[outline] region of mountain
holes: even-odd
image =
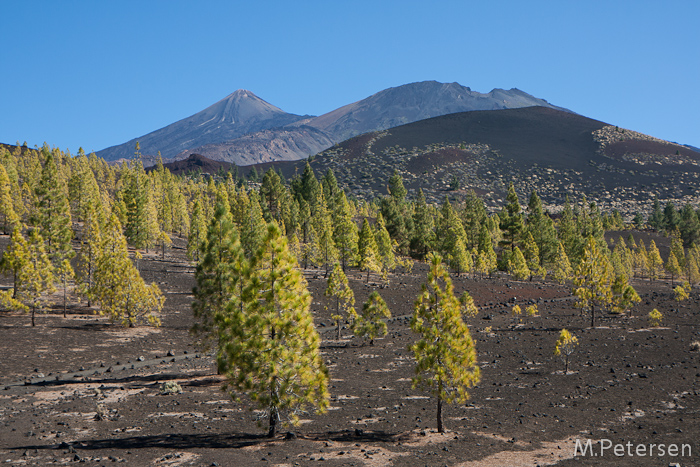
[[[202,111],[158,130],[133,139],[120,145],[110,147],[99,151],[97,155],[109,161],[124,158],[133,158],[136,141],[140,142],[141,154],[155,156],[159,150],[163,158],[171,158],[182,151],[195,148],[207,144],[228,141],[247,134],[287,125],[309,117],[290,114],[266,102],[248,90],[238,90]]]
[[[494,110],[535,106],[558,108],[553,106],[543,99],[539,99],[517,89],[506,90],[495,89],[485,94],[479,93],[457,83],[442,83],[434,81],[425,81],[387,89],[379,92],[365,99],[345,106],[310,120],[307,124],[320,129],[329,134],[334,141],[339,142],[363,133],[385,129],[433,117],[460,112],[480,110]]]
[[[446,197],[461,199],[471,188],[483,197],[491,212],[502,208],[509,183],[513,183],[524,206],[532,190],[536,190],[545,204],[554,210],[562,206],[567,195],[577,202],[584,195],[607,210],[617,209],[630,217],[636,212],[650,212],[653,197],[658,195],[662,203],[670,199],[678,205],[698,201],[693,188],[700,177],[700,153],[690,148],[558,109],[536,106],[514,109],[462,112],[431,118],[381,131],[363,134],[342,142],[315,156],[310,163],[319,178],[329,169],[333,170],[339,183],[357,198],[370,200],[385,193],[389,178],[396,169],[401,174],[410,196],[415,196],[421,188],[430,202],[441,202]],[[306,161],[293,163],[281,162],[257,166],[258,173],[272,166],[289,176],[301,172]]]
[[[98,155],[110,160],[133,156],[136,140],[140,142],[142,154],[154,156],[159,149],[164,158],[185,159],[193,152],[217,160],[224,160],[241,166],[270,161],[302,159],[330,147],[334,144],[363,133],[380,130],[432,117],[465,111],[516,108],[531,106],[557,107],[517,89],[506,90],[495,89],[486,94],[478,93],[457,83],[441,83],[434,81],[425,81],[386,89],[364,99],[317,117],[287,114],[249,92],[240,90],[201,112],[157,131],[120,145],[100,151]]]

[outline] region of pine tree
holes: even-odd
[[[265,234],[266,224],[263,217],[262,211],[256,193],[252,191],[249,195],[250,199],[249,208],[243,223],[240,228],[240,240],[247,257],[252,257],[255,253],[262,243]]]
[[[320,413],[328,408],[328,372],[320,356],[320,338],[313,324],[313,319],[309,309],[311,301],[303,276],[297,268],[296,260],[288,251],[286,238],[282,234],[279,227],[274,223],[269,224],[260,247],[252,259],[250,285],[244,295],[245,312],[233,307],[217,319],[221,344],[217,359],[226,379],[225,388],[246,393],[258,406],[267,410],[269,415],[268,437],[275,437],[281,412],[290,410],[292,423],[298,422],[297,413],[309,405],[315,405]]]
[[[413,235],[410,244],[411,249],[417,253],[422,258],[432,249],[435,239],[435,235],[433,229],[433,218],[427,205],[423,191],[419,189],[418,197],[415,202],[415,211],[413,215],[413,222],[414,226]]]
[[[569,362],[570,357],[573,353],[578,345],[578,338],[565,329],[562,329],[559,338],[556,343],[554,355],[559,356],[564,360],[565,366],[564,375],[568,374]]]
[[[687,280],[691,286],[700,282],[700,268],[699,264],[700,260],[700,250],[697,246],[693,246],[692,248],[688,250],[688,253],[686,261],[686,276]]]
[[[218,196],[215,213],[207,229],[205,241],[201,243],[200,256],[201,260],[197,265],[195,273],[196,285],[193,290],[194,299],[192,303],[192,307],[196,321],[190,332],[200,337],[199,343],[204,350],[208,349],[217,338],[216,325],[216,317],[224,312],[230,301],[240,297],[236,292],[239,281],[244,281],[247,273],[247,266],[242,246],[240,242],[238,233],[232,221],[228,203],[224,196]]]
[[[663,315],[658,309],[654,308],[649,314],[648,316],[649,326],[652,327],[659,327],[663,319]]]
[[[524,256],[519,248],[516,246],[513,250],[508,261],[508,270],[510,274],[519,280],[525,280],[530,277],[531,273]]]
[[[149,208],[149,180],[145,173],[141,162],[137,161],[127,171],[124,176],[124,185],[122,194],[125,210],[125,232],[128,242],[136,248],[140,249],[150,247],[149,243],[154,235],[150,230],[152,226],[151,221],[148,217],[152,215]]]
[[[18,277],[19,273],[27,264],[29,260],[29,254],[27,241],[22,234],[19,226],[15,226],[8,245],[3,254],[0,263],[0,270],[5,273],[12,273],[13,279],[13,287],[12,298],[17,298],[18,282]]]
[[[653,209],[652,213],[648,219],[648,223],[653,229],[659,230],[663,228],[663,215],[658,198],[658,196],[655,196],[653,205]]]
[[[393,270],[397,265],[397,261],[395,253],[395,244],[391,239],[390,235],[386,227],[381,213],[378,213],[374,232],[377,248],[382,270],[382,274],[387,282],[389,271]]]
[[[672,282],[671,287],[674,288],[674,281],[675,277],[682,275],[682,269],[674,253],[674,251],[670,251],[668,259],[664,267],[665,267],[666,271],[671,275],[671,280]]]
[[[327,276],[331,267],[339,257],[338,250],[335,243],[333,233],[333,228],[331,218],[326,208],[322,195],[319,195],[316,214],[311,225],[315,234],[312,240],[314,242],[312,248],[319,255],[315,262],[325,268],[325,275]]]
[[[75,273],[71,265],[69,260],[65,259],[64,260],[56,271],[56,276],[60,281],[62,285],[63,293],[63,315],[65,319],[67,316],[67,302],[68,282],[75,278]]]
[[[572,277],[573,273],[573,269],[572,268],[565,250],[563,244],[559,241],[557,253],[557,257],[556,261],[554,265],[554,278],[558,283],[563,284]]]
[[[6,267],[20,267],[16,272],[13,292],[3,292],[1,299],[10,308],[27,312],[31,312],[31,325],[35,327],[35,313],[43,310],[43,295],[55,291],[54,283],[54,268],[44,248],[44,240],[37,230],[32,230],[27,242],[16,227],[13,235],[12,244],[3,257],[3,263],[9,265]]]
[[[200,247],[202,246],[202,242],[206,240],[207,227],[204,214],[199,197],[194,200],[192,207],[192,214],[189,233],[188,237],[187,252],[188,257],[192,260],[199,262],[200,258]]]
[[[645,272],[647,272],[649,268],[649,264],[648,253],[643,241],[643,239],[640,239],[639,244],[636,250],[634,260],[636,269],[641,273],[642,280],[644,278]]]
[[[521,240],[521,236],[524,228],[524,224],[521,212],[521,207],[518,200],[518,197],[515,191],[513,183],[511,181],[506,199],[507,203],[501,214],[500,228],[504,231],[504,246],[512,250],[515,245]]]
[[[379,258],[378,249],[373,231],[365,217],[358,239],[358,247],[359,269],[367,271],[367,283],[369,281],[371,271],[380,272],[381,268],[381,264]]]
[[[470,190],[467,195],[461,215],[466,235],[466,245],[469,249],[473,249],[479,245],[479,238],[483,224],[485,224],[487,217],[485,206],[483,200],[479,198],[473,190]]]
[[[354,265],[357,255],[358,230],[356,225],[351,216],[350,207],[344,192],[341,192],[336,211],[334,215],[334,233],[333,238],[344,271],[349,266]]]
[[[557,235],[554,223],[548,215],[544,211],[541,200],[536,191],[532,191],[528,205],[527,228],[538,248],[539,259],[539,263],[545,266],[554,262],[557,255],[557,243],[558,245]]]
[[[44,145],[42,152],[44,163],[38,183],[34,191],[36,198],[36,209],[31,220],[32,224],[38,228],[42,238],[45,240],[47,253],[55,266],[59,265],[62,260],[73,256],[71,241],[73,235],[70,209],[66,193],[64,192],[65,184],[60,178],[54,154]]]
[[[529,230],[525,236],[525,240],[523,246],[523,255],[526,261],[528,269],[534,274],[540,270],[540,254],[538,246]],[[530,275],[530,280],[532,280],[532,275]]]
[[[111,321],[118,321],[125,326],[134,327],[140,320],[144,319],[150,324],[156,326],[160,325],[160,319],[154,314],[162,310],[164,298],[156,283],[147,286],[129,257],[126,240],[116,215],[112,214],[106,224],[100,253],[97,259],[94,274],[93,285],[89,293],[93,297],[100,307],[100,314],[107,314]]]
[[[102,240],[101,227],[98,210],[95,204],[88,204],[88,208],[86,212],[81,239],[81,245],[78,252],[77,265],[77,280],[79,293],[87,298],[89,307],[93,298],[91,292],[93,285],[94,272],[96,267],[98,257],[101,253]]]
[[[335,301],[333,314],[331,316],[337,328],[337,340],[340,340],[341,322],[344,318],[344,314],[349,319],[353,320],[356,315],[354,308],[355,300],[354,294],[352,290],[349,286],[348,280],[342,269],[338,263],[336,263],[331,274],[328,278],[327,285],[324,295]]]
[[[458,237],[454,245],[452,253],[450,255],[450,264],[459,277],[464,272],[469,272],[473,267],[473,263],[471,255],[466,249],[464,243],[461,238]]]
[[[359,338],[368,338],[371,347],[374,343],[374,339],[379,336],[385,336],[387,333],[387,324],[383,319],[391,318],[391,314],[386,304],[377,291],[373,291],[369,296],[368,300],[363,305],[362,314],[354,321],[353,326],[355,335]]]
[[[462,310],[463,314],[468,317],[476,317],[478,314],[478,309],[473,299],[469,293],[465,291],[460,297],[459,300]]]
[[[652,239],[649,246],[648,255],[648,274],[649,278],[652,282],[656,279],[658,279],[663,263],[658,249],[655,243]]]
[[[611,286],[613,310],[617,312],[622,313],[631,308],[636,303],[640,302],[641,299],[634,288],[630,285],[629,285],[627,276],[623,273],[615,276]]]
[[[285,189],[280,177],[274,169],[270,168],[264,175],[261,183],[260,192],[261,206],[264,207],[263,211],[268,221],[274,219],[278,222],[282,220],[282,206]]]
[[[4,234],[6,234],[20,224],[20,219],[14,208],[14,203],[12,197],[12,188],[10,180],[6,170],[1,164],[0,167],[0,221],[2,224],[2,230]]]
[[[437,398],[437,428],[440,433],[444,432],[442,409],[442,403],[465,402],[469,396],[467,390],[480,381],[480,370],[477,364],[476,349],[468,328],[461,316],[460,304],[454,295],[452,283],[439,255],[432,253],[427,258],[430,267],[426,283],[422,287],[422,291],[416,301],[413,316],[411,320],[411,329],[420,335],[419,340],[409,348],[413,351],[417,363],[413,386],[425,388]]]
[[[611,266],[606,256],[601,252],[595,239],[591,235],[587,241],[584,250],[583,256],[574,273],[574,295],[579,298],[578,306],[583,309],[589,308],[591,316],[591,327],[595,328],[595,313],[596,307],[608,306],[612,301],[612,294],[610,282]]]

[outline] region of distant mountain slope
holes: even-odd
[[[204,145],[191,150],[184,151],[175,156],[175,160],[187,158],[190,153],[195,153],[203,155],[211,159],[233,163],[237,165],[249,165],[267,162],[285,160],[297,160],[306,158],[324,150],[334,144],[325,133],[318,129],[305,125],[295,127],[288,126],[281,128],[260,131],[221,143]]]
[[[381,130],[429,118],[454,113],[479,110],[493,110],[534,106],[539,106],[556,108],[543,99],[539,99],[517,89],[506,90],[495,89],[485,94],[479,93],[457,83],[442,83],[434,81],[424,81],[386,89],[360,101],[345,106],[310,120],[307,124],[323,130],[330,135],[334,141],[338,142],[363,133]]]
[[[133,157],[136,141],[140,143],[141,153],[145,155],[156,155],[159,150],[163,158],[171,158],[185,150],[216,142],[224,142],[254,132],[287,125],[307,117],[287,113],[257,97],[251,91],[239,90],[198,113],[160,129],[117,146],[113,146],[100,151],[96,154],[108,161]]]

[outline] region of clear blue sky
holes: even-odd
[[[586,116],[662,138],[700,147],[700,1],[683,1],[397,1],[329,0],[315,1],[30,1],[0,1],[0,64],[0,143],[28,142],[31,147],[45,142],[76,153],[80,145],[88,151],[103,149],[160,128],[199,111],[242,87],[289,113],[319,115],[389,87],[425,80],[459,83],[480,92],[515,87]]]

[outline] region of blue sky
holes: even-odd
[[[319,115],[387,88],[422,80],[457,82],[481,93],[496,88],[517,88],[589,117],[662,138],[700,147],[700,2],[696,1],[422,1],[201,1],[0,1],[0,64],[0,143],[28,142],[31,147],[45,142],[76,154],[79,145],[90,151],[121,143],[200,111],[241,87],[290,113]]]

